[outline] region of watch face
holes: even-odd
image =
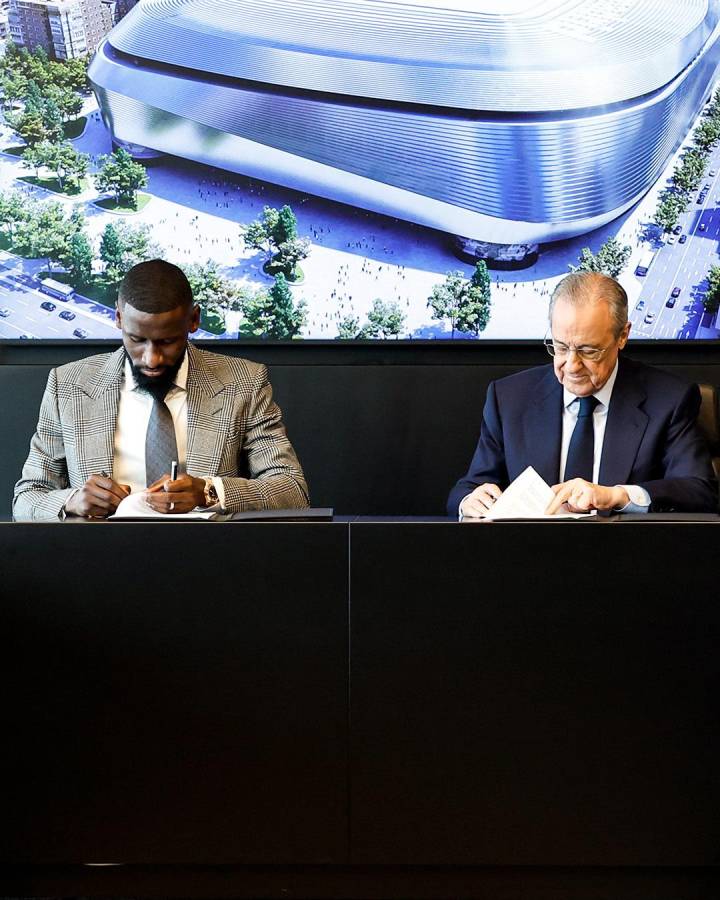
[[[214,485],[212,482],[206,482],[205,489],[205,501],[207,506],[210,506],[218,502],[218,495]]]

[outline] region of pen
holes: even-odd
[[[174,460],[171,463],[171,481],[177,480],[178,472],[178,462]]]

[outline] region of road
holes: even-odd
[[[710,267],[719,263],[718,250],[720,243],[720,148],[716,148],[709,158],[708,172],[716,173],[705,177],[699,190],[693,195],[691,206],[678,220],[683,234],[687,236],[684,244],[679,242],[680,235],[672,235],[672,242],[659,242],[657,252],[645,278],[638,303],[631,314],[633,337],[676,339],[692,339],[696,337],[704,316],[703,299],[708,287],[706,276]],[[680,294],[672,307],[667,305],[674,287],[680,287]],[[649,323],[645,320],[649,313],[654,313],[653,321]],[[704,188],[707,188],[703,202],[698,200]]]

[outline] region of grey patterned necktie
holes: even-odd
[[[165,474],[170,472],[172,461],[178,461],[178,452],[174,426],[171,413],[162,397],[153,395],[153,405],[150,416],[146,436],[145,458],[146,468],[146,482],[148,486]]]

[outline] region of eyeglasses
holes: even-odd
[[[582,360],[593,362],[599,361],[612,345],[602,348],[587,347],[583,346],[579,347],[572,347],[556,341],[551,338],[547,337],[544,340],[544,344],[548,353],[553,357],[564,358],[573,353]]]

